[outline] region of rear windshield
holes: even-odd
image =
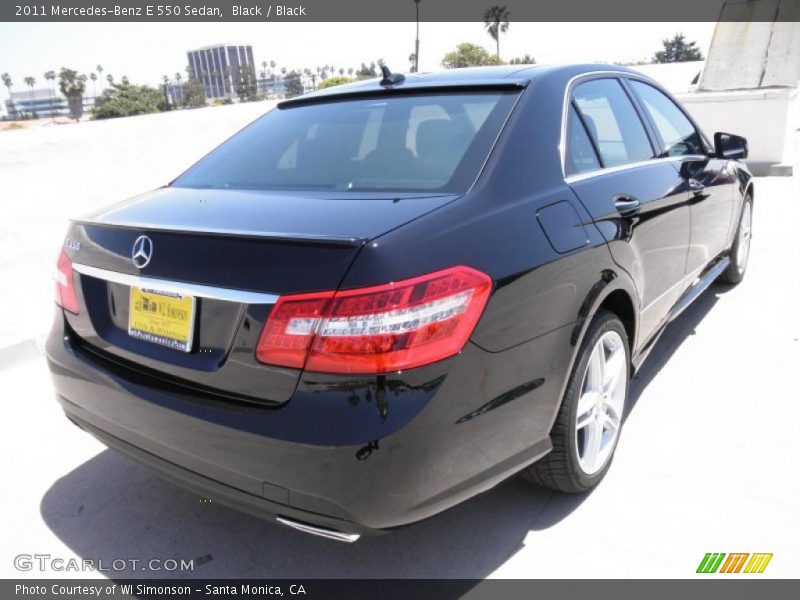
[[[472,185],[485,161],[514,102],[516,92],[481,92],[385,96],[310,104],[273,110],[233,137],[191,168],[173,183],[179,187],[232,189],[431,192],[456,193],[465,191]]]

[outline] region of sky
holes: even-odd
[[[383,58],[393,71],[408,71],[408,56],[414,50],[415,23],[236,23],[0,23],[0,71],[11,74],[16,92],[24,89],[23,77],[36,77],[38,88],[46,71],[69,67],[87,74],[100,64],[118,80],[124,75],[134,83],[157,85],[165,74],[172,78],[176,72],[185,73],[187,50],[219,43],[252,44],[256,63],[275,60],[280,68],[313,68],[325,64],[346,68]],[[631,62],[649,59],[661,46],[661,40],[681,31],[707,54],[715,23],[540,23],[512,22],[507,33],[502,35],[500,50],[503,60],[529,53],[540,63],[583,62]],[[482,23],[420,23],[420,71],[439,70],[442,56],[461,42],[478,43],[493,53],[495,44],[485,31]]]

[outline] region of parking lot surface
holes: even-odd
[[[774,556],[762,577],[800,577],[800,478],[796,477],[800,448],[800,286],[797,235],[800,225],[800,187],[796,178],[757,179],[751,261],[745,282],[735,288],[716,284],[669,327],[634,382],[630,409],[612,470],[597,490],[580,496],[559,495],[513,479],[441,515],[390,534],[347,545],[305,535],[201,499],[162,480],[78,430],[64,418],[55,402],[40,347],[53,310],[49,272],[64,232],[66,218],[165,183],[223,139],[270,107],[265,102],[116,120],[0,133],[0,277],[5,285],[0,300],[0,383],[5,407],[0,469],[4,492],[0,497],[0,574],[4,577],[339,577],[509,577],[691,577],[706,552],[771,552]],[[17,571],[14,556],[35,553],[111,564],[115,560],[193,560],[193,570],[147,571],[129,564],[120,571]]]

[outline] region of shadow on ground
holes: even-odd
[[[380,537],[368,538],[349,545],[301,534],[276,524],[211,503],[202,503],[196,496],[161,480],[125,457],[106,450],[55,482],[42,499],[40,510],[46,524],[77,555],[110,565],[115,559],[193,559],[195,567],[191,572],[114,571],[113,577],[282,578],[457,578],[480,579],[492,573],[520,549],[529,533],[544,530],[567,518],[587,497],[563,495],[529,485],[518,479],[510,480],[436,517]],[[635,379],[631,392],[630,409],[641,400],[649,382],[653,379],[727,288],[717,285],[702,296],[668,328]]]

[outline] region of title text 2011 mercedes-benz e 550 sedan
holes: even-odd
[[[47,351],[58,397],[69,418],[107,444],[208,497],[313,533],[346,540],[427,518],[520,472],[539,484],[571,493],[595,487],[609,467],[622,425],[630,378],[668,323],[717,278],[738,283],[747,267],[753,198],[752,179],[740,160],[747,154],[745,139],[718,132],[711,143],[682,108],[654,82],[622,67],[590,66],[468,69],[356,83],[285,101],[204,158],[168,186],[72,222],[57,266],[57,312]]]

